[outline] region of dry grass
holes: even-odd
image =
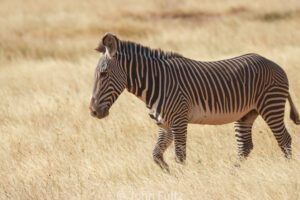
[[[289,162],[285,161],[270,131],[261,119],[256,120],[254,131],[254,149],[249,159],[239,169],[233,166],[236,160],[236,146],[232,124],[220,126],[189,125],[187,163],[184,167],[174,162],[173,146],[166,152],[166,159],[171,168],[171,175],[165,174],[152,162],[151,152],[156,140],[157,127],[148,116],[146,106],[132,95],[125,92],[114,105],[107,119],[99,120],[90,117],[88,110],[89,97],[91,93],[94,68],[99,57],[93,50],[102,34],[108,31],[116,33],[120,38],[134,40],[150,46],[175,51],[192,58],[204,60],[220,59],[250,52],[257,52],[275,61],[285,69],[290,80],[290,88],[295,102],[300,112],[300,71],[300,2],[296,0],[287,2],[277,0],[266,2],[256,0],[250,2],[227,0],[219,0],[212,3],[208,0],[198,1],[194,0],[142,1],[73,1],[69,0],[39,1],[30,0],[26,1],[8,0],[1,2],[0,13],[0,132],[0,199],[173,199],[300,199],[300,127],[295,126],[286,115],[286,123],[293,139],[294,159]]]

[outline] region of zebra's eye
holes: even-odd
[[[104,72],[100,72],[100,78],[105,78],[107,75],[108,74],[107,71],[102,71]]]

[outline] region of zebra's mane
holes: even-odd
[[[120,41],[120,52],[123,53],[127,54],[131,54],[131,50],[134,54],[142,55],[145,55],[145,57],[160,59],[167,59],[178,58],[182,58],[183,56],[177,53],[169,51],[164,51],[160,49],[153,49],[149,47],[145,46],[141,44],[129,41]]]

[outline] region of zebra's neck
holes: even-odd
[[[126,66],[127,78],[127,90],[132,93],[146,103],[147,107],[151,108],[157,99],[158,98],[157,91],[154,90],[157,86],[155,80],[155,74],[154,72],[158,71],[158,66],[154,66],[154,60],[147,58],[144,57],[140,55],[132,55],[130,59],[127,60],[125,66]]]
[[[136,43],[128,42],[123,42],[120,46],[119,56],[119,60],[121,64],[125,70],[127,75],[127,90],[132,93],[145,102],[147,107],[150,108],[157,106],[157,102],[160,98],[159,88],[162,86],[161,79],[163,67],[162,64],[163,60],[170,59],[175,57],[179,57],[180,55],[159,50],[154,50]]]

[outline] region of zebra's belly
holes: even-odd
[[[217,125],[229,123],[236,121],[240,119],[253,109],[254,108],[246,108],[239,112],[223,113],[205,112],[200,107],[196,107],[190,112],[189,119],[189,123],[200,124]]]

